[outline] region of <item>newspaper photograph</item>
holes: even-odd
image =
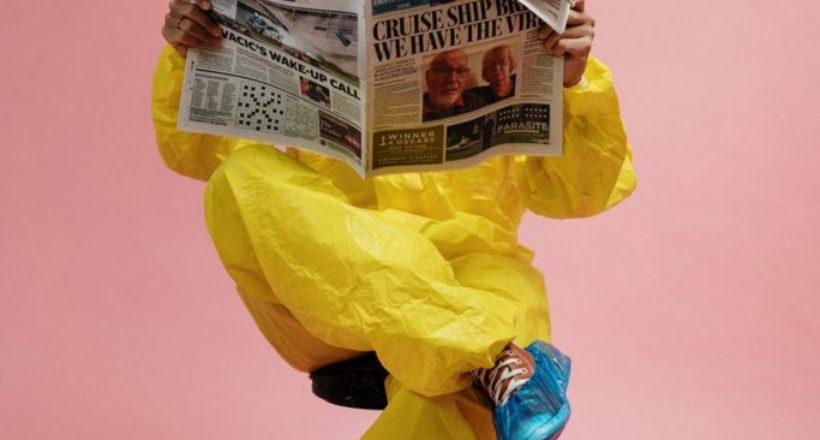
[[[468,166],[491,156],[504,154],[561,155],[563,60],[545,54],[538,32],[546,23],[555,29],[565,26],[570,0],[214,0],[211,16],[222,28],[222,44],[217,47],[202,47],[188,52],[184,86],[180,105],[179,128],[188,131],[234,136],[313,151],[345,161],[363,176],[400,172],[445,170]],[[552,23],[541,16],[552,12],[555,16]]]

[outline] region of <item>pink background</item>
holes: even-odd
[[[559,222],[528,218],[522,236],[538,253],[537,263],[549,278],[557,343],[574,356],[573,400],[576,413],[564,439],[820,439],[819,354],[820,164],[818,149],[820,108],[817,3],[807,0],[785,2],[642,0],[616,1],[590,0],[589,10],[599,19],[596,53],[614,67],[640,176],[639,192],[623,206],[594,220]],[[161,43],[159,29],[166,4],[158,1],[41,2],[4,0],[0,22],[0,129],[3,157],[0,193],[0,439],[356,439],[376,413],[335,408],[310,396],[308,378],[289,370],[259,336],[218,262],[202,223],[202,184],[175,176],[163,168],[156,153],[149,118],[149,78]],[[689,4],[703,13],[687,16]]]

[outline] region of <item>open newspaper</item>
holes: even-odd
[[[546,23],[559,32],[564,31],[571,0],[212,0],[211,16],[222,28],[223,42],[220,47],[203,47],[188,52],[178,125],[182,130],[247,138],[318,152],[345,161],[364,176],[395,172],[441,170],[466,166],[497,154],[561,155],[563,59],[546,55],[537,31]]]

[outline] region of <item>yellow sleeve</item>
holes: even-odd
[[[230,152],[242,145],[243,141],[233,138],[184,132],[177,129],[177,116],[182,85],[185,59],[178,54],[167,44],[161,55],[154,75],[152,91],[152,115],[155,128],[157,143],[164,162],[171,169],[186,176],[202,180],[207,180],[220,163],[225,159]]]
[[[631,161],[631,149],[627,140],[620,114],[619,106],[609,69],[598,60],[590,58],[585,74],[585,82],[564,90],[564,152],[562,157],[518,157],[516,160],[527,203],[527,208],[540,215],[555,218],[585,217],[597,214],[613,206],[631,194],[636,184]]]

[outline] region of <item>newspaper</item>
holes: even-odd
[[[188,52],[178,125],[181,130],[247,138],[318,152],[345,161],[364,177],[386,173],[453,169],[470,165],[498,154],[561,155],[563,59],[546,55],[537,31],[546,23],[560,33],[565,28],[571,0],[212,0],[211,16],[222,28],[222,46],[204,46]]]
[[[570,8],[575,6],[575,0],[518,0],[526,6],[554,30],[559,33],[563,33],[566,29],[568,18]]]

